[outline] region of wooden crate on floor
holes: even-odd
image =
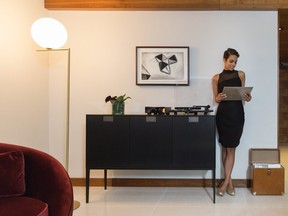
[[[284,178],[285,174],[284,167],[280,163],[280,153],[279,149],[250,149],[249,155],[250,161],[250,166],[252,181],[251,190],[253,195],[283,195],[285,191],[284,188]]]

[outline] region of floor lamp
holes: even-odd
[[[60,48],[65,44],[67,40],[67,32],[63,24],[56,20],[51,18],[41,18],[37,20],[32,24],[31,33],[32,37],[36,43],[44,49],[38,50],[36,51],[67,51],[68,56],[67,59],[68,60],[67,65],[67,76],[66,109],[66,113],[65,146],[65,167],[68,173],[69,163],[69,149],[70,127],[70,55],[71,51],[70,48]],[[79,202],[74,200],[74,210],[80,206]]]
[[[68,58],[67,71],[67,80],[66,99],[66,119],[65,136],[65,167],[68,173],[69,165],[69,149],[70,127],[69,129],[70,125],[70,52],[71,52],[70,48],[61,48],[55,49],[47,48],[49,49],[45,49],[37,50],[38,51],[67,51],[68,55],[67,60]]]

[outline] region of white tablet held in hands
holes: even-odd
[[[223,92],[221,93],[226,94],[227,97],[221,100],[229,101],[236,100],[243,100],[245,94],[251,94],[253,87],[224,87]]]

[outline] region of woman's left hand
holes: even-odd
[[[244,94],[244,101],[248,102],[251,101],[252,97],[250,94]]]

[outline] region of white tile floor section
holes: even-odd
[[[81,206],[74,211],[74,216],[272,216],[288,216],[288,195],[287,191],[288,155],[288,147],[286,152],[281,150],[282,163],[286,168],[286,193],[282,196],[253,196],[248,188],[236,188],[236,196],[232,197],[226,194],[224,197],[216,197],[216,205],[212,201],[212,188],[187,188],[171,187],[167,188],[163,187],[108,187],[107,191],[100,187],[90,187],[90,201],[87,205],[85,202],[85,187],[74,187],[74,198],[81,202]]]
[[[103,188],[95,187],[91,189],[90,203],[86,204],[84,188],[77,187],[75,190],[75,199],[81,202],[81,206],[74,211],[74,216],[150,216],[224,216],[288,216],[288,195],[278,196],[253,196],[247,188],[238,188],[236,196],[232,197],[227,195],[216,198],[216,204],[213,204],[211,198],[203,188],[160,188],[114,187],[108,188],[105,192]],[[212,190],[208,189],[208,193],[212,194]]]

